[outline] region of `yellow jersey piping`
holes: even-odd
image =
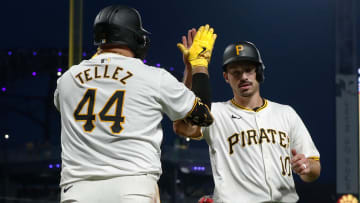
[[[241,109],[254,112],[258,112],[267,107],[268,103],[268,102],[265,98],[264,100],[264,104],[255,111],[252,109],[247,108],[236,103],[237,102],[233,99],[235,98],[231,99],[231,103],[235,106]]]

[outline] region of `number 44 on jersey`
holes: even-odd
[[[105,105],[102,109],[98,114],[101,121],[106,122],[111,122],[114,124],[110,128],[113,134],[120,134],[123,128],[120,124],[124,123],[125,118],[122,114],[124,100],[125,90],[116,90],[113,94],[107,101]],[[76,121],[86,121],[83,125],[84,131],[88,132],[92,132],[96,127],[94,123],[96,118],[96,114],[94,114],[94,109],[96,98],[96,89],[87,89],[87,90],[83,97],[80,101],[75,110],[73,114]],[[107,114],[113,105],[115,105],[115,114],[111,115]],[[86,114],[81,114],[82,109],[87,106]]]

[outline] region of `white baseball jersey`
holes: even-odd
[[[195,101],[195,95],[174,77],[164,69],[152,67],[145,64],[140,60],[111,53],[106,53],[97,56],[92,59],[83,61],[78,65],[72,67],[59,78],[54,98],[55,105],[61,113],[61,127],[62,159],[61,186],[76,181],[87,179],[99,179],[130,175],[153,174],[159,177],[161,173],[160,155],[161,155],[160,145],[162,141],[162,128],[160,123],[163,117],[162,113],[166,113],[171,120],[183,119],[191,110]]]
[[[295,202],[299,199],[295,189],[290,162],[291,156],[291,149],[296,149],[297,153],[302,153],[308,158],[319,159],[319,153],[314,144],[308,131],[300,118],[294,110],[289,106],[265,100],[264,105],[255,111],[242,107],[232,100],[225,102],[212,103],[211,111],[214,117],[214,123],[210,126],[202,129],[203,135],[209,145],[209,150],[215,185],[214,194],[215,203],[234,203],[283,202]]]

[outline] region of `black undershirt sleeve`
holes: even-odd
[[[201,102],[207,105],[210,110],[211,106],[211,90],[210,86],[209,77],[207,74],[203,73],[197,73],[192,76],[192,90],[195,94],[195,95],[201,99]]]

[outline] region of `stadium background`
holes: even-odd
[[[231,88],[223,81],[221,67],[223,50],[228,44],[238,40],[246,40],[254,42],[260,50],[265,64],[265,81],[261,88],[262,95],[269,100],[292,105],[297,111],[308,128],[321,155],[322,172],[319,180],[312,184],[304,184],[296,177],[297,189],[302,202],[336,202],[336,173],[335,104],[335,22],[336,0],[310,0],[294,1],[280,0],[264,1],[260,0],[246,1],[232,0],[218,1],[214,0],[202,1],[130,1],[99,0],[99,1],[83,1],[83,59],[89,59],[95,52],[96,48],[92,43],[92,26],[94,18],[100,9],[114,3],[125,4],[137,8],[141,14],[144,28],[151,32],[151,46],[146,60],[147,64],[164,68],[181,80],[183,69],[181,55],[176,46],[188,29],[209,23],[218,35],[209,69],[211,78],[213,101],[229,100],[232,96]],[[44,1],[6,0],[2,4],[1,20],[0,68],[0,202],[58,202],[59,197],[60,147],[60,128],[59,115],[53,105],[53,94],[58,76],[68,69],[69,25],[69,1]],[[172,132],[171,123],[166,117],[163,122],[164,134],[163,147],[163,175],[159,181],[162,203],[194,202],[202,195],[211,194],[213,185],[208,157],[207,144],[203,141],[187,141]]]

